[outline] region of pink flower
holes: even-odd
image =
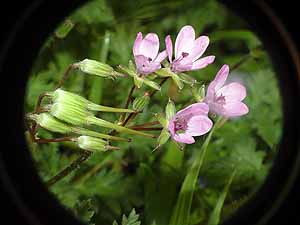
[[[249,109],[242,101],[246,96],[246,88],[241,84],[236,82],[230,83],[224,86],[229,73],[229,66],[224,64],[217,74],[215,78],[209,85],[207,90],[207,94],[205,98],[205,101],[209,106],[210,111],[214,113],[218,114],[227,118],[232,117],[236,117],[241,116],[248,113]]]
[[[205,103],[195,103],[177,112],[175,116],[169,121],[168,129],[172,137],[175,141],[184,143],[191,144],[195,142],[194,136],[200,136],[208,132],[211,128],[213,124],[211,120],[207,116],[209,109],[208,105]]]
[[[209,38],[206,36],[200,36],[195,41],[195,32],[192,26],[187,25],[182,28],[177,36],[175,44],[175,59],[176,60],[172,61],[173,48],[172,41],[169,34],[165,39],[166,48],[169,60],[171,64],[171,70],[174,72],[182,72],[186,71],[197,70],[205,67],[209,64],[213,63],[215,56],[209,56],[202,58],[200,58],[203,54],[208,46],[209,42]]]
[[[166,51],[162,51],[162,52],[158,54],[159,50],[159,39],[156,33],[149,33],[145,36],[144,40],[141,32],[139,32],[134,43],[133,50],[134,57],[137,68],[138,73],[146,75],[152,73],[161,68],[161,63],[167,56],[167,55]]]

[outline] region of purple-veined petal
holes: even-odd
[[[186,131],[186,133],[190,134],[192,136],[198,136],[203,135],[209,131],[212,127],[213,123],[207,116],[195,116],[191,118],[188,123],[188,127]]]
[[[166,50],[168,55],[169,62],[172,63],[172,59],[173,49],[172,41],[170,35],[168,35],[165,39]]]
[[[207,104],[202,102],[200,103],[196,103],[192,104],[189,106],[181,110],[176,113],[176,116],[183,117],[188,117],[188,119],[193,116],[196,115],[207,115],[209,110],[209,108]]]
[[[201,69],[214,62],[215,58],[215,56],[206,56],[208,57],[204,57],[194,62],[192,66],[191,70],[196,70]]]
[[[137,68],[138,73],[147,75],[148,74],[152,73],[161,68],[160,62],[149,62],[149,61],[145,56],[141,55],[138,55],[134,57]]]
[[[172,71],[176,73],[177,72],[181,72],[190,71],[192,67],[193,64],[192,63],[188,64],[182,64],[181,62],[177,62],[173,61],[172,65],[171,69],[172,67]]]
[[[225,83],[227,79],[229,72],[229,66],[225,64],[221,68],[218,72],[215,78],[209,85],[207,89],[207,96],[208,98],[212,98],[218,89],[220,89]]]
[[[154,61],[155,62],[161,63],[167,56],[167,51],[165,50],[159,53]]]
[[[141,42],[141,43],[139,47],[139,54],[143,55],[146,57],[151,59],[151,61],[155,59],[158,53],[159,49],[159,39],[157,35],[158,34],[152,33],[148,33],[145,37]]]
[[[194,28],[192,26],[188,25],[183,27],[182,28],[178,34],[175,43],[175,59],[177,59],[181,56],[183,52],[190,54],[191,53],[194,46],[195,34]]]
[[[134,55],[138,55],[140,54],[139,52],[139,48],[143,38],[142,35],[142,34],[143,33],[139,32],[136,37],[133,48],[133,53]]]
[[[195,140],[190,134],[186,133],[177,133],[173,136],[172,136],[175,141],[188,144],[191,144],[195,142]]]
[[[196,60],[203,55],[203,54],[207,48],[209,44],[209,38],[206,36],[201,36],[194,41],[194,45],[193,49],[191,53],[187,58],[194,62]]]
[[[172,137],[173,136],[175,135],[175,123],[174,119],[171,119],[169,122],[168,129]]]
[[[223,106],[225,111],[224,112],[223,116],[226,117],[236,117],[244,115],[248,113],[249,111],[247,105],[242,102],[238,101],[234,101],[227,103]]]
[[[242,101],[246,96],[246,89],[242,84],[235,82],[229,84],[224,86],[216,92],[216,96],[225,96],[226,103],[228,101]]]

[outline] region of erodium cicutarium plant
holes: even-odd
[[[197,77],[193,77],[189,72],[200,70],[212,64],[217,56],[204,54],[209,51],[209,37],[205,35],[196,36],[194,27],[187,25],[180,29],[174,44],[170,35],[159,38],[156,33],[149,33],[143,36],[141,32],[137,33],[136,38],[132,43],[132,60],[126,65],[111,65],[91,59],[86,59],[72,64],[67,68],[63,77],[54,90],[41,93],[36,109],[26,115],[27,126],[32,141],[37,143],[62,142],[71,142],[82,150],[81,160],[77,160],[75,165],[71,165],[48,181],[46,185],[51,186],[74,170],[91,156],[117,150],[122,151],[122,147],[114,144],[120,142],[134,142],[136,136],[153,139],[153,152],[148,154],[157,154],[168,141],[172,142],[182,150],[189,151],[184,147],[197,143],[200,139],[203,144],[199,151],[195,153],[195,158],[181,186],[181,190],[173,212],[170,225],[182,225],[182,221],[189,218],[193,194],[198,176],[213,132],[221,127],[224,122],[247,114],[249,110],[246,104],[242,102],[247,96],[245,86],[238,82],[226,83],[229,72],[229,65],[223,65],[217,73],[214,79],[206,84],[197,81]],[[110,82],[123,79],[130,80],[132,86],[127,90],[118,89],[116,81],[116,89],[111,91],[116,93],[128,91],[128,96],[124,101],[124,105],[117,107],[97,104],[79,95],[66,90],[63,85],[73,70],[79,70],[82,74],[97,76],[101,79],[106,79]],[[151,111],[151,101],[156,93],[161,92],[164,85],[171,82],[175,84],[177,93],[181,94],[184,89],[190,90],[191,95],[187,104],[176,104],[176,99],[172,95],[168,96],[169,100],[165,105],[160,105],[160,110]],[[39,137],[38,129],[44,129],[61,136],[54,138],[45,139]],[[119,115],[117,121],[110,121],[102,117],[102,113],[113,113]],[[141,124],[137,123],[136,119],[148,113],[151,119]],[[180,213],[178,210],[184,205],[186,212],[179,218]],[[184,194],[189,186],[188,196]],[[142,89],[142,94],[135,94]]]

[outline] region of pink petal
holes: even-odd
[[[174,119],[171,119],[169,122],[168,129],[172,137],[173,136],[175,135],[175,124]]]
[[[181,72],[190,71],[192,68],[193,63],[192,65],[192,63],[186,64],[181,63],[183,62],[173,62],[172,67],[172,71],[176,73],[177,72]]]
[[[229,73],[229,66],[225,64],[221,68],[218,72],[215,78],[209,85],[207,91],[207,96],[208,98],[212,98],[217,90],[221,88],[224,85]]]
[[[207,48],[209,44],[209,38],[206,36],[201,36],[194,41],[194,45],[193,49],[191,53],[188,57],[189,58],[193,61],[197,60],[200,56],[201,57]]]
[[[145,36],[145,37],[142,41],[139,47],[139,54],[151,59],[152,60],[154,60],[156,57],[158,53],[159,49],[159,39],[156,33],[150,33]]]
[[[194,46],[195,34],[194,28],[191,26],[187,25],[182,28],[177,36],[175,43],[175,59],[177,59],[181,56],[183,52],[191,54],[189,53],[191,53]]]
[[[168,35],[165,39],[166,50],[168,55],[169,62],[172,63],[172,58],[173,50],[172,41],[170,35]]]
[[[221,96],[221,95],[225,96],[226,102],[229,101],[242,101],[246,96],[246,89],[242,84],[235,82],[229,84],[224,86],[216,92],[216,96]]]
[[[233,101],[228,103],[223,106],[225,111],[223,116],[226,117],[236,117],[244,115],[248,113],[249,111],[248,107],[243,102],[237,101]]]
[[[142,41],[142,34],[143,33],[139,32],[136,37],[133,48],[133,54],[135,55],[139,55],[139,48]]]
[[[152,73],[161,68],[161,66],[159,62],[149,62],[147,58],[145,56],[141,55],[137,55],[133,58],[135,58],[135,61],[137,68],[138,73],[147,75],[148,74]]]
[[[202,58],[194,62],[192,66],[191,70],[196,70],[201,69],[214,62],[215,58],[215,56],[209,56]]]
[[[174,134],[176,135],[172,136],[175,141],[188,144],[191,144],[195,142],[195,140],[190,134],[186,133],[177,133],[179,134]]]
[[[192,117],[194,115],[207,115],[209,110],[209,108],[207,104],[202,102],[200,103],[195,103],[183,109],[178,112],[177,112],[176,116],[185,117]]]
[[[190,134],[192,136],[198,136],[202,135],[206,133],[212,128],[213,122],[206,116],[195,116],[191,118],[188,123],[188,128],[186,132]]]
[[[160,52],[154,61],[155,62],[161,63],[167,56],[167,51],[165,50],[161,52]]]

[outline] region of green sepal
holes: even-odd
[[[204,84],[199,87],[200,86],[193,86],[191,90],[192,92],[192,94],[194,98],[197,102],[202,102],[204,100],[205,96],[205,86]]]
[[[161,132],[158,138],[158,146],[162,146],[164,144],[169,140],[170,136],[170,134],[167,129],[164,128]]]
[[[176,110],[174,102],[169,98],[169,100],[166,106],[165,112],[166,114],[166,120],[168,121],[173,118],[176,113]]]
[[[165,128],[169,127],[168,126],[168,122],[169,123],[167,119],[166,121],[166,118],[161,114],[163,113],[155,113],[154,115],[161,125]]]

